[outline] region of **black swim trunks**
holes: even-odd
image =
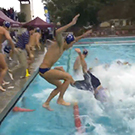
[[[39,72],[43,74],[51,69],[49,68],[39,68]]]
[[[96,77],[91,73],[90,72],[88,69],[87,74],[89,74],[91,78],[91,82],[94,89],[96,89],[99,85],[100,87],[101,83],[97,77]]]
[[[81,90],[95,91],[94,90],[91,82],[91,78],[89,74],[87,73],[85,74],[84,75],[84,80],[76,81],[75,82],[73,87],[75,87]]]
[[[98,78],[97,78],[92,74],[88,71],[88,72],[84,74],[84,80],[76,81],[75,80],[74,87],[75,87],[82,90],[94,91],[97,87],[101,85],[101,84]]]

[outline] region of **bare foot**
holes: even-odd
[[[50,108],[50,106],[45,103],[41,106],[43,107],[50,111],[52,111],[54,110]]]
[[[68,106],[72,105],[68,102],[63,101],[65,100],[58,100],[57,103],[61,105]]]
[[[5,90],[7,89],[2,88],[2,86],[0,86],[0,90],[3,92],[7,91]]]

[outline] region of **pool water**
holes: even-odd
[[[79,47],[82,51],[84,48],[89,50],[89,53],[86,59],[88,66],[93,68],[92,73],[98,77],[101,81],[102,85],[108,89],[108,102],[102,104],[93,97],[92,93],[87,91],[83,91],[73,88],[70,85],[65,94],[65,100],[71,102],[71,107],[66,107],[56,104],[58,95],[53,99],[50,105],[55,111],[50,112],[43,108],[42,107],[43,102],[46,100],[50,93],[55,87],[47,82],[42,78],[38,74],[36,77],[19,100],[16,105],[23,108],[35,109],[35,112],[15,112],[11,111],[4,120],[1,125],[0,131],[0,135],[75,135],[77,134],[74,123],[73,104],[76,100],[78,102],[81,121],[82,125],[85,129],[84,135],[134,135],[135,133],[134,124],[135,126],[135,118],[134,114],[135,110],[135,87],[134,83],[135,77],[135,57],[134,53],[135,49],[135,44],[128,43],[123,45],[122,41],[130,41],[129,38],[125,38],[119,39],[120,43],[117,46],[115,42],[113,45],[107,44],[103,44],[97,45],[96,40],[101,41],[106,41],[101,38],[93,38],[94,41],[91,46],[74,46],[73,48],[63,54],[63,55],[55,65],[56,66],[61,66],[72,75],[74,79],[79,78],[77,79],[82,79],[82,74],[75,75],[73,72],[73,64],[77,56],[78,56],[74,49],[77,47]],[[132,64],[131,66],[123,65],[117,65],[116,60],[127,61]],[[115,38],[110,38],[109,42],[115,41]],[[84,39],[79,42],[87,41],[89,39]],[[94,59],[97,58],[97,60]]]

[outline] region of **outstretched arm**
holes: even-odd
[[[80,58],[80,60],[82,67],[83,73],[86,73],[87,71],[87,65],[85,61],[84,56],[82,54],[80,49],[78,48],[75,49],[75,50],[78,54]]]
[[[75,41],[76,40],[77,43],[81,38],[83,38],[87,36],[91,33],[92,33],[92,30],[89,30],[87,31],[83,34],[80,36],[76,37]]]
[[[66,31],[68,28],[76,24],[77,21],[79,16],[81,15],[79,14],[75,16],[70,23],[56,30],[56,40],[59,46],[61,46],[63,43],[62,32]]]
[[[75,40],[68,45],[68,47],[66,46],[67,47],[63,50],[68,50],[69,48],[73,46],[73,44],[77,42],[82,38],[86,37],[87,36],[91,33],[92,33],[92,30],[88,30],[88,31],[81,35],[82,36],[75,37]]]

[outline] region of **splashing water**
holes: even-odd
[[[109,97],[108,98],[108,102],[104,103],[103,104],[96,100],[92,94],[91,92],[85,91],[80,91],[75,88],[68,88],[70,89],[66,94],[65,98],[70,100],[70,102],[72,98],[73,102],[75,99],[78,100],[79,107],[80,111],[80,115],[82,123],[86,130],[85,134],[96,135],[134,135],[135,133],[134,125],[135,121],[135,114],[134,116],[135,108],[135,86],[134,82],[135,78],[135,65],[130,66],[126,65],[119,65],[115,62],[114,62],[107,68],[105,68],[105,65],[100,65],[94,68],[92,72],[95,76],[99,78],[103,87],[107,88]],[[81,77],[80,74],[79,77]]]

